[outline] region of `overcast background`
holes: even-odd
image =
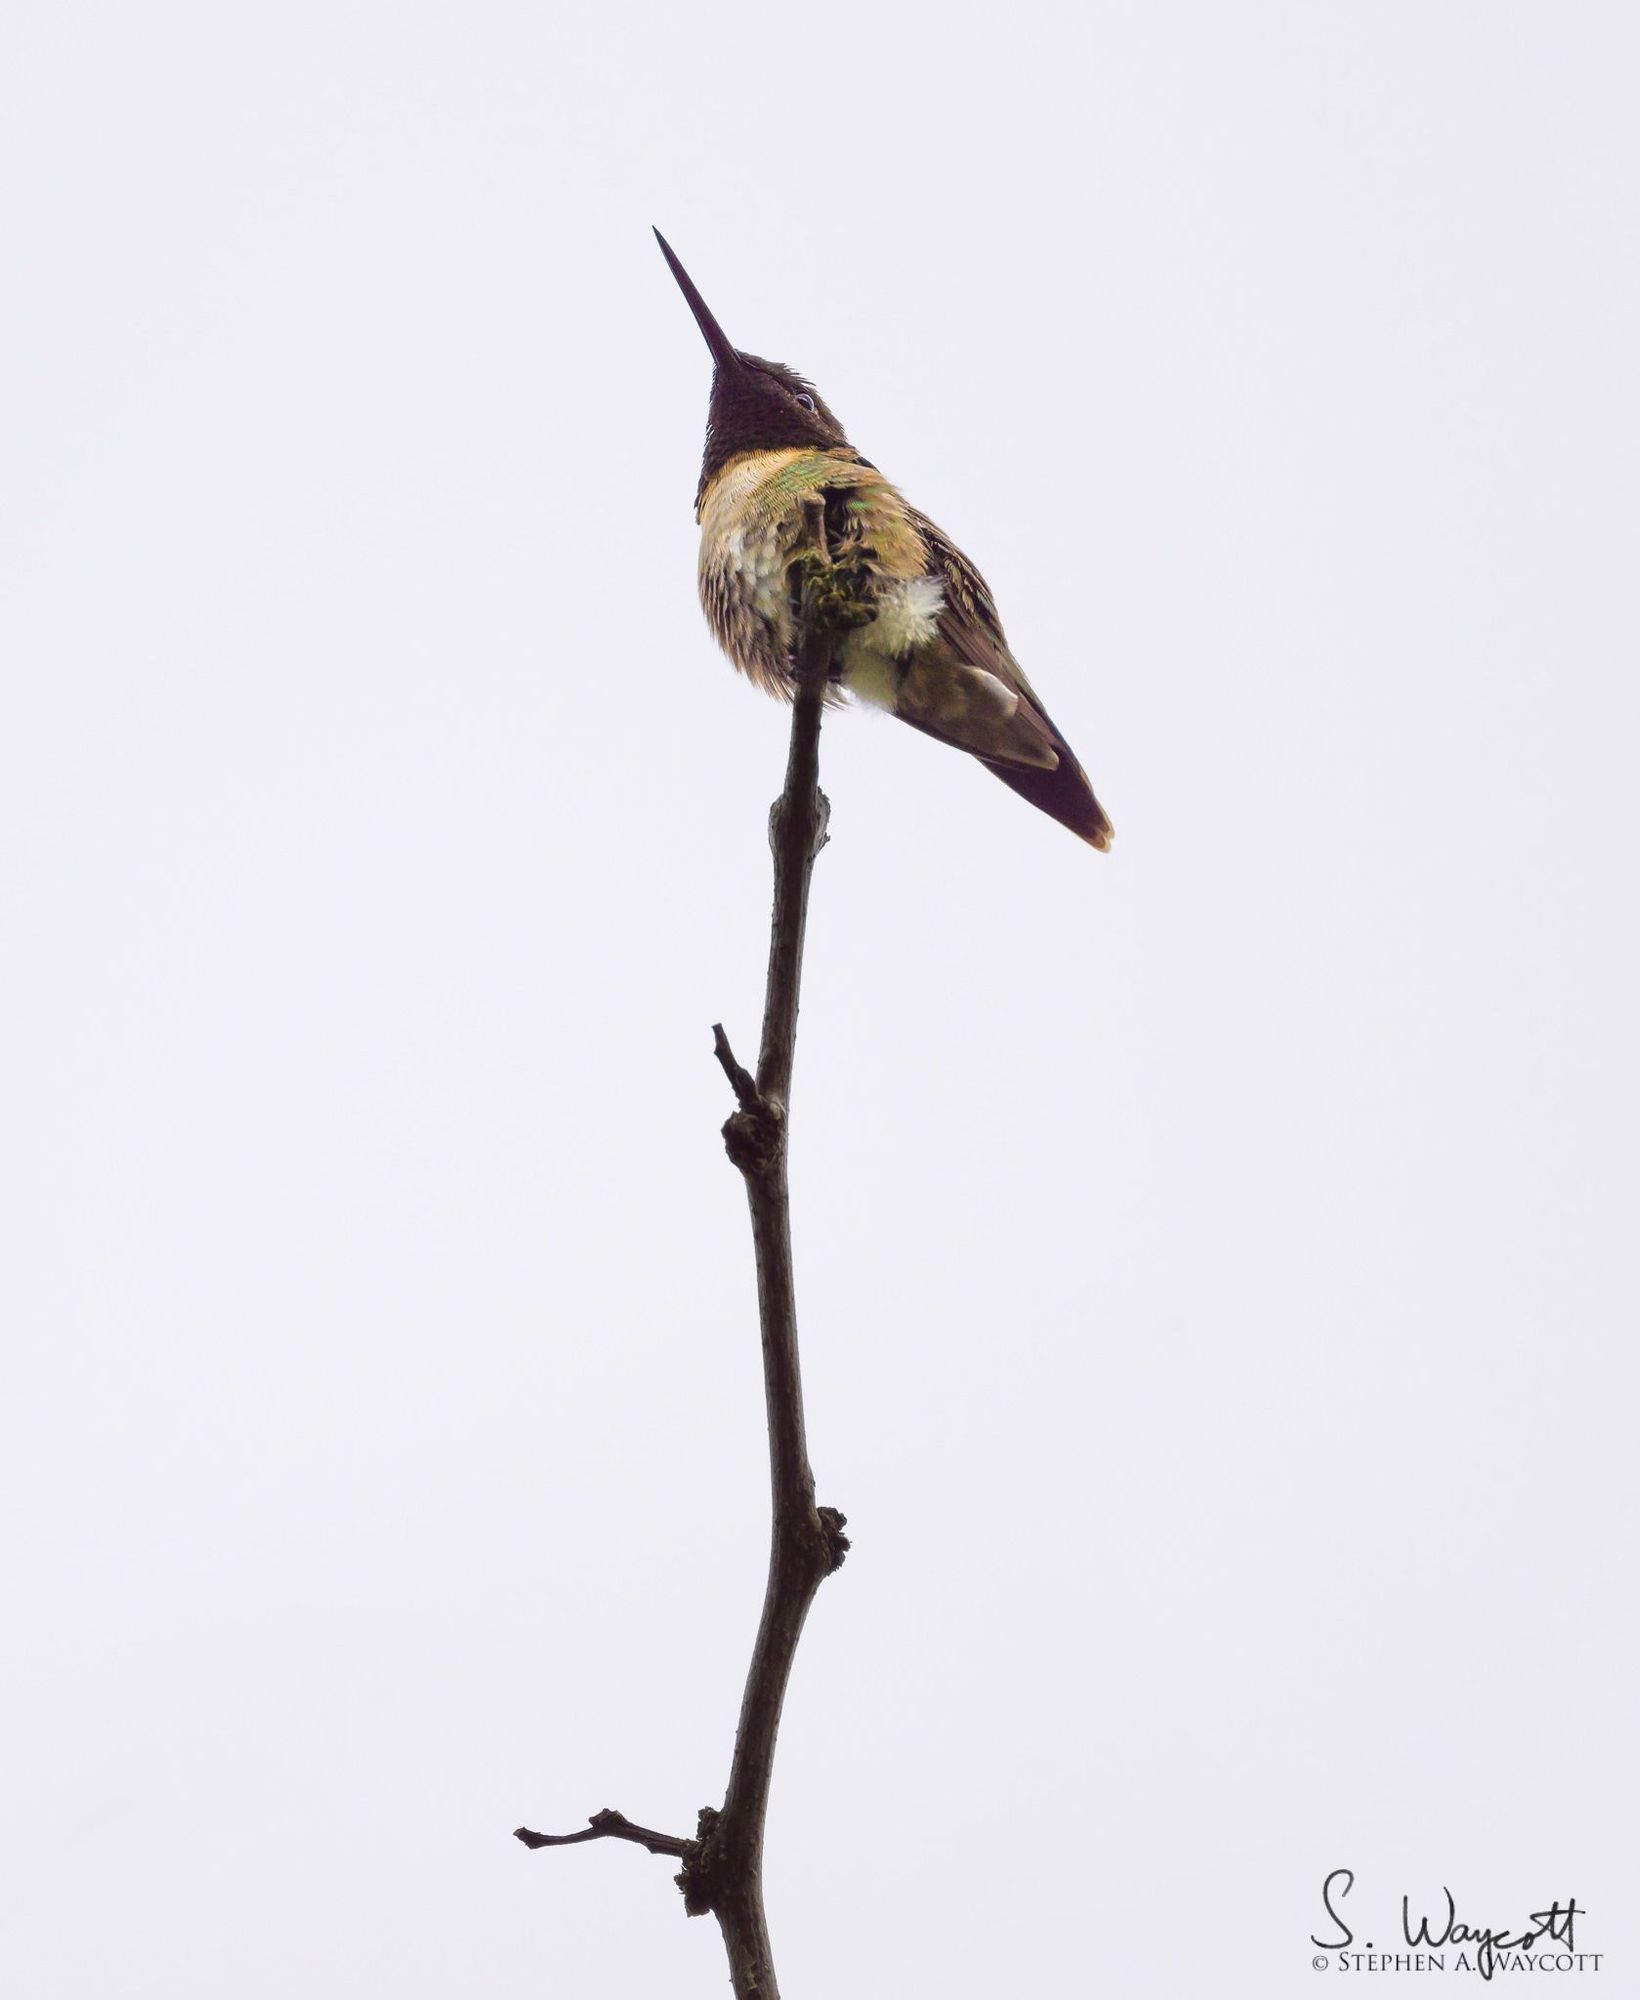
[[[1634,1904],[1635,781],[1640,307],[1632,8],[1489,4],[800,9],[12,4],[0,70],[3,345],[4,1402],[5,1989],[26,1997],[724,1993],[716,1926],[684,1921],[667,1862],[610,1844],[529,1855],[512,1827],[571,1828],[603,1805],[683,1833],[721,1793],[764,1570],[765,1476],[749,1242],[709,1023],[754,1042],[785,718],[720,660],[695,607],[692,512],[709,358],[648,232],[659,221],[735,340],[812,373],[860,445],[985,568],[1019,654],[1114,816],[1115,853],[1098,857],[965,760],[880,717],[841,715],[822,743],[835,834],[817,876],[794,1121],[798,1277],[819,1496],[847,1511],[856,1551],[816,1604],[789,1699],[769,1833],[770,1916],[790,1995],[1310,1995],[1323,1874],[1354,1867],[1356,1941],[1393,1942],[1401,1893],[1503,1926],[1575,1893],[1609,1992],[1640,1978]]]

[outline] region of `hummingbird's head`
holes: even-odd
[[[702,490],[720,467],[742,452],[787,447],[825,448],[848,445],[843,427],[810,382],[785,366],[733,348],[665,239],[655,230],[658,243],[699,324],[715,362],[701,481]]]

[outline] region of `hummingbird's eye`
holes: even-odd
[[[795,396],[795,401],[802,407],[811,413],[816,413],[816,403],[814,398],[808,394],[799,392]]]

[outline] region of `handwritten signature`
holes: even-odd
[[[1476,1969],[1488,1980],[1498,1968],[1498,1955],[1527,1949],[1544,1938],[1575,1951],[1574,1918],[1588,1913],[1572,1899],[1563,1904],[1557,1900],[1546,1911],[1531,1913],[1527,1927],[1512,1937],[1508,1926],[1479,1926],[1459,1921],[1453,1893],[1443,1885],[1446,1913],[1438,1935],[1429,1915],[1420,1911],[1415,1925],[1409,1896],[1401,1898],[1402,1932],[1408,1947],[1439,1949],[1450,1945],[1474,1948]],[[1322,1884],[1322,1899],[1328,1917],[1343,1935],[1331,1941],[1312,1936],[1311,1942],[1324,1950],[1341,1951],[1352,1945],[1355,1934],[1336,1906],[1354,1888],[1354,1871],[1341,1867],[1330,1872]]]

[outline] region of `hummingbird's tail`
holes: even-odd
[[[1096,798],[1088,778],[1064,740],[1054,731],[1054,742],[1059,754],[1059,764],[1051,770],[985,759],[978,760],[1018,794],[1102,852],[1111,849],[1113,825]]]

